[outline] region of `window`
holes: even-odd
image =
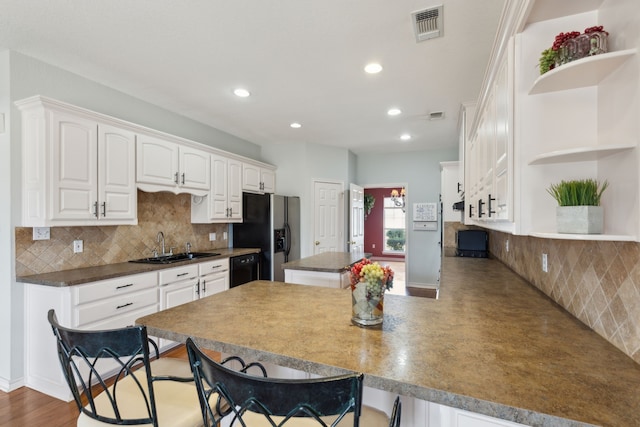
[[[389,197],[385,197],[384,200],[383,231],[384,239],[384,247],[383,252],[386,253],[405,254],[405,249],[406,238],[405,233],[405,213],[401,207],[396,206],[392,199]]]

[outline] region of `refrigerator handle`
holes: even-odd
[[[285,229],[285,237],[286,235],[285,242],[285,248],[284,253],[285,251],[285,257],[288,257],[289,254],[291,249],[291,229],[288,223],[286,221],[284,225]]]

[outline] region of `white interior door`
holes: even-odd
[[[315,215],[314,226],[314,254],[325,252],[344,251],[343,240],[343,234],[340,229],[342,222],[341,198],[343,193],[343,185],[338,183],[314,181],[314,211]]]
[[[348,242],[349,246],[349,251],[353,253],[360,253],[364,252],[364,188],[351,183],[350,185],[349,199],[350,203],[349,209],[350,215],[350,225],[349,232],[350,238]]]

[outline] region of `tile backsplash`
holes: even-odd
[[[51,227],[51,240],[32,241],[32,227],[19,227],[15,228],[16,248],[16,275],[21,276],[69,269],[125,262],[131,259],[151,256],[154,248],[161,250],[161,245],[155,240],[159,230],[164,233],[166,250],[174,246],[174,252],[184,252],[186,242],[190,242],[194,251],[204,251],[228,247],[228,240],[223,240],[223,233],[228,231],[228,224],[190,224],[190,195],[186,194],[175,195],[168,192],[149,193],[138,191],[138,225],[69,227]],[[73,243],[75,239],[83,240],[84,249],[82,253],[73,254]],[[209,236],[212,231],[216,233],[217,241],[209,242]]]
[[[489,245],[491,256],[498,259],[547,295],[573,315],[640,364],[640,243],[634,242],[592,241],[545,239],[526,236],[517,236],[495,231],[489,231]],[[548,272],[542,272],[542,253],[547,254],[548,264]],[[509,252],[505,249],[509,240]]]

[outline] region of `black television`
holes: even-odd
[[[457,245],[456,256],[465,257],[488,258],[488,235],[486,231],[482,230],[459,230],[457,233]]]

